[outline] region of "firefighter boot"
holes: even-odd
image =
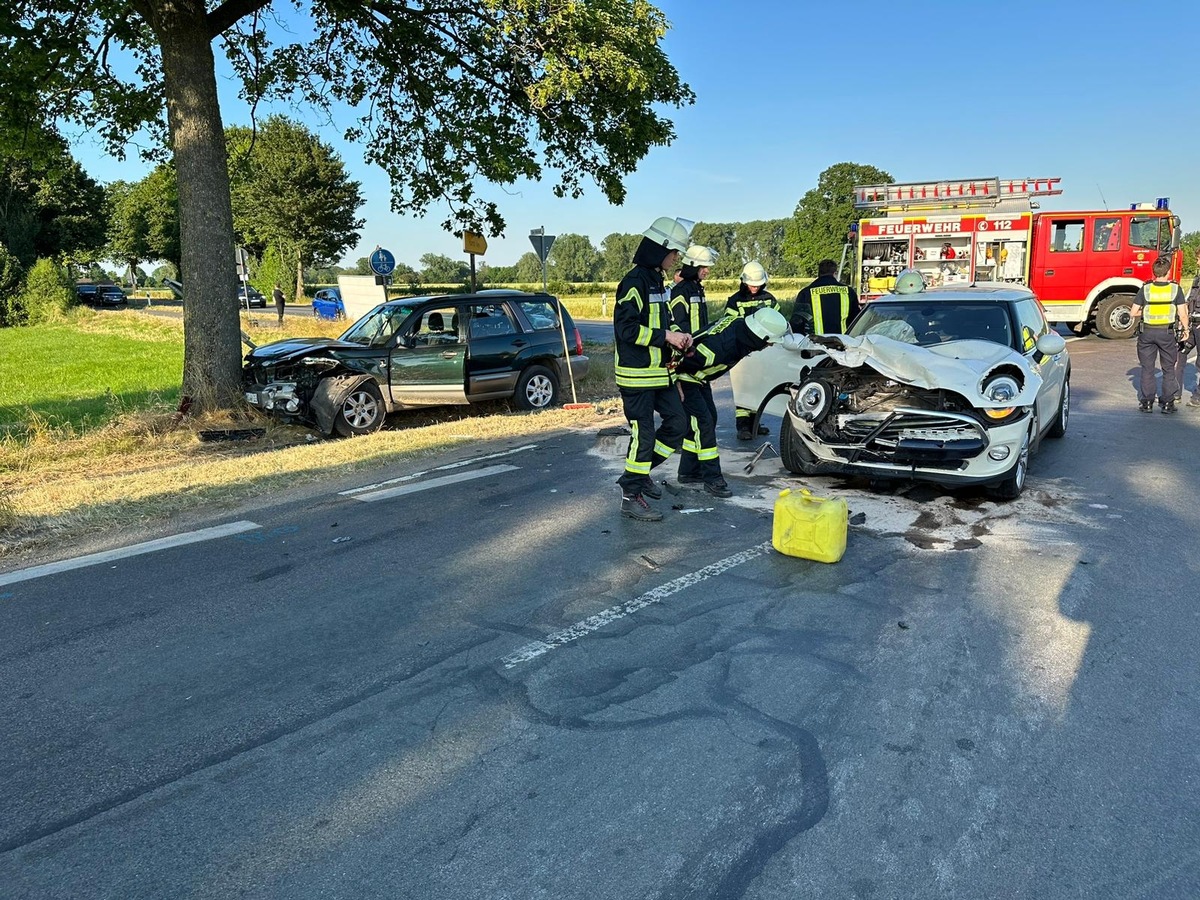
[[[1151,413],[1153,410],[1153,400],[1143,399],[1139,401],[1139,410],[1144,413]]]
[[[1176,401],[1172,398],[1161,405],[1160,411],[1165,414],[1172,414],[1176,412]]]
[[[650,507],[642,495],[638,494],[633,496],[623,496],[621,504],[621,515],[641,521],[657,522],[663,519],[662,513]]]

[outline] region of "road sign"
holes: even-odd
[[[245,248],[240,246],[235,246],[235,259],[238,279],[245,281],[248,277],[249,253]]]
[[[551,248],[556,239],[555,235],[540,234],[535,232],[530,234],[530,240],[541,262],[545,263]]]
[[[369,260],[369,264],[372,271],[377,275],[384,276],[391,274],[395,268],[395,259],[390,251],[377,247],[370,255]]]
[[[465,253],[483,256],[486,254],[487,247],[487,243],[484,236],[468,231],[463,233],[463,248]]]

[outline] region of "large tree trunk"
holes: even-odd
[[[170,135],[178,179],[181,249],[180,279],[184,287],[184,353],[183,394],[193,413],[235,409],[241,405],[240,377],[241,359],[231,200],[224,133],[219,107],[214,61],[203,0],[157,1],[152,24],[161,48]]]

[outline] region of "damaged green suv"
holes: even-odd
[[[544,409],[559,402],[561,386],[572,376],[577,380],[586,375],[589,363],[579,333],[566,309],[551,294],[489,289],[475,294],[398,299],[377,306],[336,339],[318,338],[288,339],[253,348],[244,358],[243,389],[248,404],[281,420],[315,426],[325,434],[360,435],[380,429],[388,413],[423,407],[467,404],[486,400],[511,399],[519,409]]]

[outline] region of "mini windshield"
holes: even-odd
[[[1005,305],[946,301],[915,300],[911,302],[882,301],[868,304],[856,319],[849,333],[855,336],[877,334],[901,341],[925,346],[957,340],[973,339],[991,341],[1011,348],[1013,344],[1008,312]]]
[[[409,305],[384,304],[375,308],[341,335],[341,340],[372,347],[386,345],[396,333],[416,307]]]

